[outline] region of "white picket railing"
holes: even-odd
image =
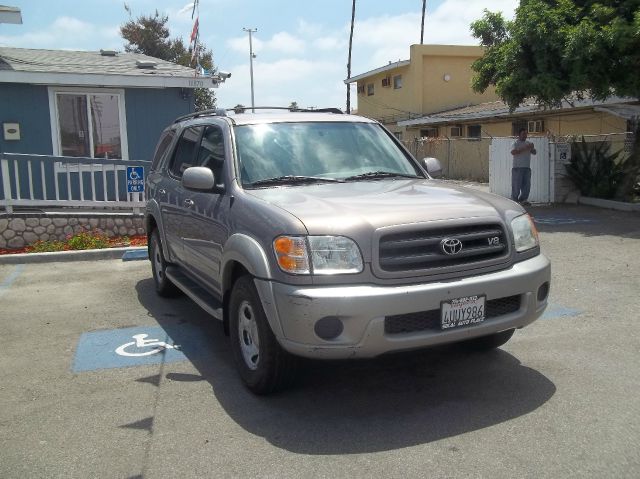
[[[10,214],[15,206],[44,207],[57,207],[61,206],[76,207],[130,208],[139,213],[145,205],[144,192],[127,193],[126,167],[137,166],[149,167],[151,162],[88,158],[83,158],[7,153],[1,153],[0,158],[0,205]]]

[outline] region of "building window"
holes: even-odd
[[[481,136],[481,125],[468,125],[467,128],[467,137],[470,138],[480,138]]]
[[[55,113],[54,126],[53,124],[55,153],[62,156],[115,159],[126,159],[126,150],[124,143],[127,128],[124,124],[123,92],[115,92],[52,91],[53,106]]]
[[[459,125],[455,125],[457,126],[452,126],[450,129],[450,136],[453,137],[461,137],[462,135],[463,127]]]
[[[367,96],[373,96],[374,94],[374,85],[373,83],[369,83],[368,85],[367,83]]]
[[[542,133],[544,130],[544,121],[542,120],[533,120],[527,122],[527,129],[528,133]]]
[[[393,87],[394,89],[398,89],[402,88],[402,75],[395,75],[393,78]]]
[[[520,130],[524,128],[528,133],[542,133],[545,131],[544,120],[528,120],[519,120],[512,122],[512,136],[518,136]]]
[[[439,131],[438,127],[434,127],[430,128],[422,129],[420,131],[420,135],[421,137],[425,137],[434,138],[439,136]]]
[[[393,134],[398,140],[402,140],[402,132],[393,132]]]
[[[390,87],[391,85],[391,79],[390,77],[386,77],[382,79],[382,87]]]
[[[360,94],[364,94],[365,90],[365,86],[363,85],[358,85],[357,88],[357,93]]]

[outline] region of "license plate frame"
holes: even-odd
[[[455,298],[441,302],[440,307],[440,324],[441,330],[448,330],[462,328],[472,326],[484,322],[486,318],[486,295],[472,295],[463,297]]]

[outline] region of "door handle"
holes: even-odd
[[[194,201],[190,199],[185,199],[183,203],[185,207],[186,207],[190,208],[194,206]]]

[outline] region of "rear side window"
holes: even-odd
[[[174,129],[170,129],[163,132],[157,145],[152,162],[151,169],[153,171],[157,170],[162,160],[165,156],[169,147],[174,139],[176,132]]]
[[[199,150],[198,151],[197,166],[208,167],[213,171],[216,183],[221,183],[225,156],[223,133],[220,128],[213,126],[208,126],[203,134]]]
[[[171,175],[177,178],[181,178],[184,170],[195,165],[196,158],[195,157],[196,150],[203,127],[198,126],[185,129],[177,144],[171,164],[169,168]]]

